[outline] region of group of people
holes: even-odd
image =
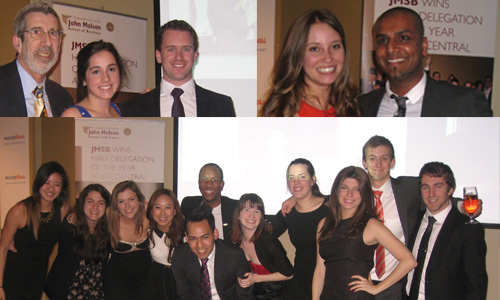
[[[463,83],[463,87],[468,88],[476,89],[483,93],[488,101],[491,108],[492,90],[492,76],[488,75],[484,79],[484,81],[480,80],[477,80],[473,82],[470,81],[466,81]],[[453,74],[448,75],[447,83],[458,86],[460,83],[459,79]],[[441,73],[438,71],[434,71],[432,74],[432,78],[437,81],[441,81]]]
[[[466,225],[468,217],[462,213],[462,200],[451,197],[456,187],[452,170],[445,163],[431,162],[423,166],[418,177],[390,177],[390,170],[395,164],[394,148],[389,140],[378,135],[368,140],[363,148],[362,168],[351,166],[341,169],[333,183],[329,197],[319,191],[314,167],[308,159],[300,158],[291,161],[286,172],[287,185],[291,195],[270,223],[266,222],[264,203],[257,194],[243,194],[239,201],[221,195],[224,185],[223,171],[217,164],[209,163],[200,168],[198,180],[201,196],[186,196],[180,205],[174,193],[166,189],[155,190],[148,202],[134,181],[119,182],[110,194],[101,184],[90,184],[81,191],[73,209],[68,203],[68,178],[63,167],[56,162],[45,163],[38,170],[33,185],[32,196],[19,202],[8,211],[0,241],[0,300],[39,299],[43,290],[52,299],[382,299],[485,299],[488,281],[485,264],[486,246],[482,224]],[[295,250],[295,260],[292,266],[278,238],[287,230]],[[46,279],[49,256],[58,241],[58,253]]]
[[[409,8],[396,7],[385,12],[376,20],[373,29],[376,65],[388,79],[387,83],[381,84],[371,93],[360,95],[349,73],[349,56],[346,44],[346,38],[342,25],[334,14],[326,9],[311,10],[303,14],[293,23],[286,37],[283,49],[274,67],[272,83],[267,98],[258,114],[265,117],[293,116],[306,117],[333,117],[378,116],[382,117],[429,116],[441,117],[492,116],[492,111],[484,94],[431,81],[424,71],[424,60],[429,57],[427,39],[424,34],[423,22],[419,14]],[[171,20],[158,29],[155,44],[155,54],[157,63],[162,65],[162,82],[154,89],[115,106],[113,100],[127,76],[127,71],[115,47],[111,43],[100,40],[87,44],[77,55],[77,93],[75,106],[69,93],[59,85],[45,77],[58,60],[62,33],[57,13],[48,5],[43,3],[34,3],[26,6],[19,11],[14,22],[13,45],[17,53],[16,60],[0,68],[0,116],[131,117],[236,116],[232,98],[205,89],[196,84],[193,78],[193,67],[198,58],[199,41],[195,30],[183,20]]]
[[[111,43],[100,40],[89,43],[77,54],[77,85],[75,106],[71,95],[57,83],[46,77],[58,60],[63,33],[57,12],[50,6],[42,1],[24,6],[18,13],[14,21],[13,45],[18,57],[12,62],[0,67],[0,116],[9,117],[128,117],[175,117],[192,116],[207,117],[211,116],[224,117],[235,117],[234,105],[231,98],[202,88],[194,82],[192,73],[194,65],[198,57],[198,37],[195,31],[187,22],[180,20],[171,20],[158,29],[155,46],[156,60],[162,66],[163,74],[161,84],[156,88],[117,106],[113,101],[122,85],[128,78],[127,70],[115,46]]]
[[[492,112],[483,94],[473,91],[431,81],[424,71],[428,47],[422,19],[418,13],[406,7],[395,7],[384,12],[376,21],[373,27],[373,34],[376,65],[389,80],[371,93],[360,95],[349,74],[349,55],[346,46],[346,37],[342,26],[336,16],[326,9],[308,11],[299,17],[292,25],[286,36],[282,52],[279,56],[273,70],[272,87],[259,115],[268,117],[285,116],[301,116],[318,117],[329,116],[402,117],[407,116],[440,117],[491,116]]]

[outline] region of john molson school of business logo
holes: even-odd
[[[120,135],[120,129],[116,128],[98,127],[93,127],[85,126],[83,127],[82,128],[83,132],[90,138],[111,139],[117,139]],[[124,128],[122,134],[126,136],[127,136],[131,134],[132,132],[130,128]]]
[[[102,26],[100,20],[94,20],[82,17],[75,16],[62,14],[62,20],[65,25],[67,30],[70,31],[80,32],[92,34],[101,35],[102,31]],[[109,31],[113,31],[108,28],[114,28],[113,24],[108,23],[106,26]]]

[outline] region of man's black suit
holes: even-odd
[[[214,274],[213,274],[217,292],[222,300],[254,299],[252,288],[242,288],[238,282],[238,277],[243,278],[245,273],[250,272],[250,268],[242,249],[233,244],[219,240],[215,240],[215,251]],[[201,268],[199,260],[189,247],[189,244],[184,244],[175,248],[172,260],[172,271],[175,277],[179,300],[186,299],[191,300],[196,299],[200,299],[200,276]]]
[[[197,115],[199,117],[235,117],[235,112],[232,100],[230,97],[207,90],[195,84]],[[117,103],[120,109],[123,117],[160,117],[160,85],[153,90],[123,103]]]
[[[421,116],[424,117],[492,117],[492,112],[484,95],[480,92],[473,89],[455,86],[442,82],[437,82],[427,75],[427,81],[423,100]],[[359,96],[358,101],[363,113],[363,117],[376,117],[382,100],[386,92],[385,86],[382,88],[363,95]]]
[[[453,207],[447,216],[435,243],[427,266],[425,280],[425,298],[428,300],[438,300],[445,299],[449,300],[458,299],[486,299],[487,287],[488,280],[485,266],[486,246],[484,238],[484,230],[481,224],[471,225],[464,224],[469,218],[461,213]],[[413,249],[419,227],[424,215],[422,213],[419,217],[419,221],[410,242],[410,249]]]
[[[420,187],[418,186],[419,177],[403,176],[396,178],[390,178],[396,204],[402,228],[404,233],[406,245],[407,245],[413,232],[412,231],[418,221],[418,216],[420,212],[424,210],[425,207],[421,199]]]
[[[0,66],[0,117],[27,117],[27,112],[25,99],[21,80],[18,71],[16,61],[14,61],[6,65]],[[69,106],[73,105],[73,101],[71,95],[61,86],[57,83],[46,78],[45,88],[52,112],[54,117],[59,117]]]
[[[221,209],[223,225],[223,229],[224,239],[230,240],[231,236],[232,228],[232,219],[234,211],[238,205],[238,201],[229,198],[221,195]],[[199,206],[202,202],[202,196],[191,196],[185,197],[182,201],[181,206],[181,210],[184,216],[186,216],[195,208]]]

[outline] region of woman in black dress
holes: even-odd
[[[278,237],[288,229],[288,233],[292,243],[295,247],[294,276],[288,283],[285,294],[285,299],[290,300],[304,300],[311,299],[311,289],[314,270],[316,263],[316,233],[318,222],[327,215],[328,208],[324,205],[325,197],[320,191],[316,181],[315,171],[311,162],[307,159],[299,158],[290,163],[287,170],[287,186],[292,195],[292,200],[297,203],[285,217],[279,211],[272,222],[273,228],[273,236]]]
[[[374,197],[368,175],[362,168],[350,166],[340,171],[333,184],[329,201],[328,216],[319,222],[317,238],[318,243],[317,260],[314,276],[312,290],[313,300],[324,299],[375,299],[374,296],[394,284],[416,266],[416,262],[409,250],[375,217],[374,208]],[[378,244],[382,245],[398,259],[399,263],[395,270],[385,279],[375,286],[367,277],[374,264],[373,259],[375,250]]]
[[[45,291],[50,300],[70,300],[75,299],[98,300],[104,299],[103,280],[103,268],[107,261],[109,254],[109,239],[108,224],[105,212],[110,203],[110,193],[101,184],[90,184],[81,191],[71,215],[64,220],[60,236],[57,256],[48,275]]]
[[[67,199],[68,189],[68,179],[64,169],[58,162],[49,162],[42,165],[38,170],[32,188],[32,196],[19,202],[8,211],[0,241],[0,300],[28,299],[39,300],[41,297],[47,270],[49,257],[58,238],[62,221],[70,209]],[[8,251],[8,246],[14,241],[17,252]]]
[[[110,231],[112,251],[105,273],[105,300],[138,300],[147,299],[148,291],[148,276],[151,259],[149,248],[148,229],[149,223],[146,217],[146,209],[145,198],[136,183],[132,181],[125,181],[116,185],[113,190],[111,200],[111,205],[108,218]]]
[[[232,241],[237,244],[244,250],[246,257],[250,264],[251,272],[244,274],[245,279],[238,278],[241,287],[246,288],[253,285],[254,294],[256,299],[279,300],[284,299],[284,286],[283,281],[291,279],[293,275],[293,269],[286,255],[286,252],[280,242],[265,230],[266,225],[264,219],[265,213],[263,201],[257,194],[245,194],[241,196],[237,209],[234,211],[233,224]]]
[[[151,285],[149,289],[150,295],[150,300],[172,300],[177,298],[175,282],[171,269],[171,260],[173,253],[175,247],[183,243],[184,233],[184,219],[177,199],[173,191],[166,189],[161,189],[154,192],[149,201],[146,215],[149,220],[150,227],[149,236],[152,261],[149,276],[149,281]]]

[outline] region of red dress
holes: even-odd
[[[335,108],[333,107],[327,110],[328,111],[320,110],[319,110],[311,106],[304,101],[301,101],[301,106],[297,114],[300,117],[335,117]]]

